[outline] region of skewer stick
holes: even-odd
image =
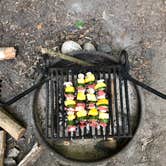
[[[42,54],[47,54],[53,57],[59,58],[65,60],[75,63],[80,65],[87,66],[92,66],[94,65],[83,60],[81,60],[77,58],[67,55],[63,54],[59,52],[57,52],[51,49],[39,47],[39,51],[40,50]]]
[[[103,129],[104,141],[106,138],[106,127],[102,127]]]
[[[81,134],[83,140],[84,138],[84,128],[81,128]]]

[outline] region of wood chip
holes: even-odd
[[[16,49],[13,47],[2,47],[4,48],[0,48],[0,60],[14,59],[16,56]]]
[[[33,166],[34,164],[44,151],[44,147],[43,146],[38,144],[39,143],[36,143],[31,150],[23,159],[18,165],[19,166]]]

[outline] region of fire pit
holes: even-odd
[[[59,154],[64,157],[70,159],[84,162],[97,161],[110,157],[120,151],[130,141],[139,125],[141,114],[142,109],[141,104],[140,94],[138,88],[130,82],[124,80],[122,76],[122,70],[116,60],[110,61],[97,56],[98,53],[77,53],[73,55],[84,59],[88,58],[91,63],[95,59],[96,66],[100,65],[100,67],[82,67],[69,63],[62,61],[54,63],[50,59],[46,62],[47,66],[52,66],[47,69],[47,75],[46,77],[50,79],[41,88],[36,91],[34,99],[34,123],[36,127],[39,138],[43,142],[52,149],[59,158]],[[92,71],[97,79],[105,79],[108,84],[109,91],[108,92],[110,106],[109,104],[110,122],[106,128],[105,132],[101,126],[99,129],[90,128],[88,131],[85,127],[83,134],[80,128],[77,131],[73,136],[67,131],[66,126],[66,112],[63,105],[64,99],[63,83],[66,81],[71,81],[75,82],[76,75],[81,72],[85,73],[88,71]],[[108,139],[111,138],[111,141],[104,141],[104,139]],[[104,64],[108,67],[102,67],[101,64]]]

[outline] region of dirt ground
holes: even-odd
[[[0,0],[0,47],[7,46],[15,46],[18,50],[16,59],[11,61],[0,61],[0,78],[3,82],[2,98],[6,99],[15,95],[22,90],[32,85],[35,80],[35,67],[41,57],[36,50],[36,46],[43,46],[51,48],[56,47],[58,51],[62,43],[66,40],[71,39],[81,44],[81,45],[87,41],[92,41],[96,46],[101,44],[106,43],[112,46],[113,50],[124,49],[128,50],[132,70],[131,74],[138,79],[159,90],[166,93],[166,88],[165,84],[166,80],[166,56],[165,52],[166,48],[166,0],[128,0],[124,1],[116,0],[54,0]],[[104,165],[125,166],[165,166],[166,162],[165,153],[166,155],[166,105],[165,101],[149,93],[144,91],[144,104],[145,108],[142,121],[139,129],[131,144],[121,153],[111,159]],[[33,132],[31,116],[31,98],[28,96],[15,104],[9,107],[14,116],[19,118],[28,128],[25,137],[16,144],[11,138],[7,139],[10,146],[16,146],[21,150],[21,154],[17,160],[19,161],[31,148],[35,141],[35,136]],[[44,155],[37,161],[36,166],[41,165],[43,166],[48,165],[52,166],[60,164],[50,151],[45,151]],[[85,22],[83,29],[77,29],[74,22],[81,20]]]

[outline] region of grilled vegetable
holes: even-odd
[[[97,101],[96,105],[99,106],[108,106],[109,104],[108,99],[101,99]]]
[[[71,111],[74,112],[75,110],[75,106],[71,106],[73,107],[65,107],[66,112],[67,111]]]
[[[76,105],[76,107],[82,107],[83,108],[82,111],[85,107],[85,103],[81,102],[78,102]]]
[[[85,101],[86,99],[86,95],[82,92],[78,92],[77,96],[77,100],[80,101]]]
[[[81,129],[85,127],[86,127],[87,123],[85,120],[84,121],[80,121],[80,127]],[[84,131],[81,132],[84,133]]]
[[[78,77],[77,82],[78,86],[83,86],[84,88],[85,84],[84,74],[80,73],[79,75],[78,73]]]
[[[95,80],[95,78],[94,74],[93,74],[90,72],[88,72],[87,74],[86,72],[85,83],[89,84],[93,84]]]
[[[102,90],[99,90],[97,93],[97,99],[105,99],[106,97],[106,92]]]
[[[74,108],[76,104],[77,103],[73,100],[67,100],[66,99],[65,104],[66,107],[70,107]]]
[[[96,117],[96,119],[92,119],[89,121],[89,125],[92,127],[97,127],[98,124],[97,119]]]
[[[75,111],[74,113],[75,110],[71,110],[67,111],[67,113],[68,117],[70,115],[74,115]]]
[[[87,103],[87,108],[90,110],[96,108],[95,103],[89,103],[88,105]]]
[[[66,100],[74,100],[75,96],[72,94],[65,94]]]
[[[86,88],[82,86],[78,86],[77,88],[77,92],[80,92],[85,93]]]
[[[108,106],[99,106],[98,109],[100,112],[108,112]]]
[[[97,121],[98,117],[98,113],[97,109],[92,109],[88,112],[89,118],[89,125],[93,127],[97,127],[98,122]]]
[[[109,114],[107,113],[100,112],[99,115],[99,119],[109,119]]]
[[[65,94],[73,94],[75,92],[75,88],[73,86],[72,82],[65,82],[64,85],[66,86],[65,89]]]
[[[98,90],[96,91],[101,90],[105,90],[106,88],[106,84],[105,84],[103,79],[99,80],[98,79],[96,86],[95,85],[95,90]]]
[[[68,115],[67,119],[69,120],[67,121],[72,121],[77,117],[73,114],[69,114],[71,115]]]
[[[74,125],[68,125],[68,132],[75,132],[76,130],[76,126]]]
[[[96,102],[97,100],[95,94],[87,94],[87,100],[90,102]]]
[[[82,130],[85,126],[86,128],[87,120],[87,111],[85,110],[80,110],[82,111],[78,111],[77,114],[77,118],[79,122],[80,127]],[[84,132],[85,131],[82,131],[82,135]]]
[[[86,109],[85,108],[85,103],[81,102],[80,102],[76,104],[76,106],[75,110],[78,111]]]
[[[79,118],[87,116],[87,111],[85,110],[81,110],[77,112],[77,117]]]
[[[97,109],[91,109],[88,113],[89,116],[94,116],[94,117],[98,115],[98,113]]]
[[[99,115],[100,124],[102,127],[106,127],[108,123],[109,118],[109,114],[108,113],[100,112]]]

